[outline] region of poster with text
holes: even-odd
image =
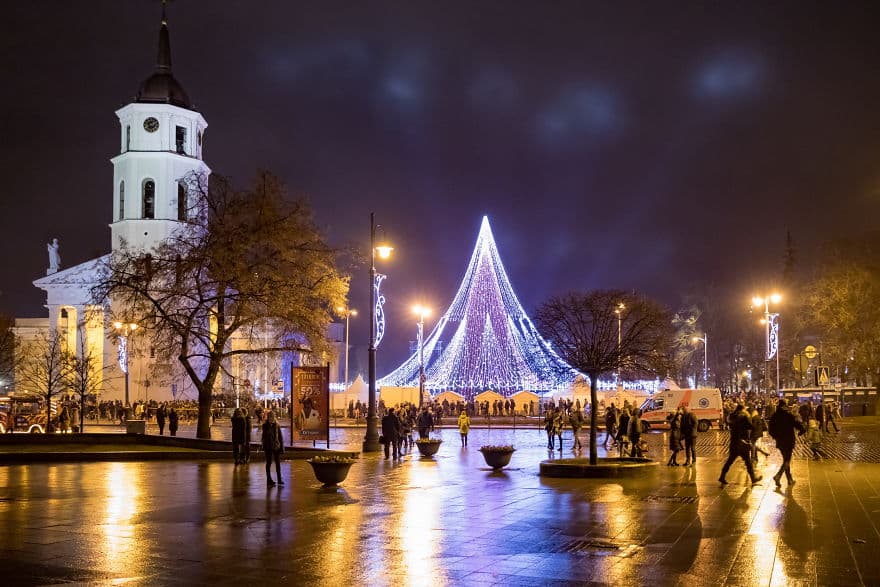
[[[292,400],[291,404],[293,429],[293,441],[299,441],[308,440],[312,441],[325,440],[329,443],[329,365],[316,367],[292,367]]]

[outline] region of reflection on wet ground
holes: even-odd
[[[752,489],[740,464],[733,466],[726,489],[717,483],[725,445],[703,438],[697,468],[662,468],[646,479],[602,480],[545,479],[537,475],[539,461],[549,457],[543,430],[472,429],[467,449],[462,448],[455,429],[436,433],[445,441],[434,460],[408,454],[398,463],[374,454],[362,456],[340,489],[322,489],[303,460],[282,463],[286,486],[267,488],[262,464],[163,462],[131,463],[48,464],[0,467],[0,571],[9,584],[116,583],[151,585],[194,584],[411,585],[529,585],[556,584],[661,585],[878,584],[880,580],[880,517],[880,465],[796,459],[793,468],[797,484],[776,491],[770,478],[778,464],[778,454],[758,466],[767,480]],[[482,444],[513,444],[518,448],[508,469],[496,473],[487,468],[478,449]],[[335,430],[333,448],[359,449],[364,429]],[[665,458],[662,434],[651,434],[653,457]]]

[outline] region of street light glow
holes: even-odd
[[[780,293],[775,293],[770,296],[770,301],[773,303],[779,303],[782,297]]]
[[[418,305],[414,305],[412,309],[413,313],[423,318],[429,316],[431,313],[431,309],[425,306],[417,304]]]
[[[393,251],[393,247],[386,244],[384,245],[376,245],[375,249],[381,259],[385,259],[389,258],[392,251]]]

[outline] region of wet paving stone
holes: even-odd
[[[697,468],[665,467],[645,478],[612,480],[540,478],[537,465],[543,459],[572,456],[569,437],[564,451],[548,451],[542,429],[474,429],[467,449],[460,447],[456,431],[443,429],[435,434],[446,440],[434,460],[406,454],[401,462],[386,461],[378,455],[363,455],[339,489],[323,489],[302,460],[283,463],[284,487],[267,487],[262,462],[236,467],[232,463],[156,462],[41,464],[0,467],[0,562],[4,584],[247,585],[251,584],[342,585],[770,585],[879,584],[880,464],[860,459],[794,460],[796,484],[776,490],[770,478],[780,463],[776,452],[757,466],[766,481],[752,488],[740,463],[729,472],[730,485],[723,488],[716,482],[728,443],[724,432],[712,431],[700,436]],[[484,444],[513,444],[518,448],[509,468],[498,474],[487,470],[478,448]],[[363,429],[336,431],[334,448],[358,448]],[[653,459],[667,459],[664,433],[648,434]],[[843,428],[866,444],[880,438],[869,426]]]

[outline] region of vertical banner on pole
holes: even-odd
[[[329,366],[292,367],[292,387],[291,400],[293,440],[304,441],[329,440]]]

